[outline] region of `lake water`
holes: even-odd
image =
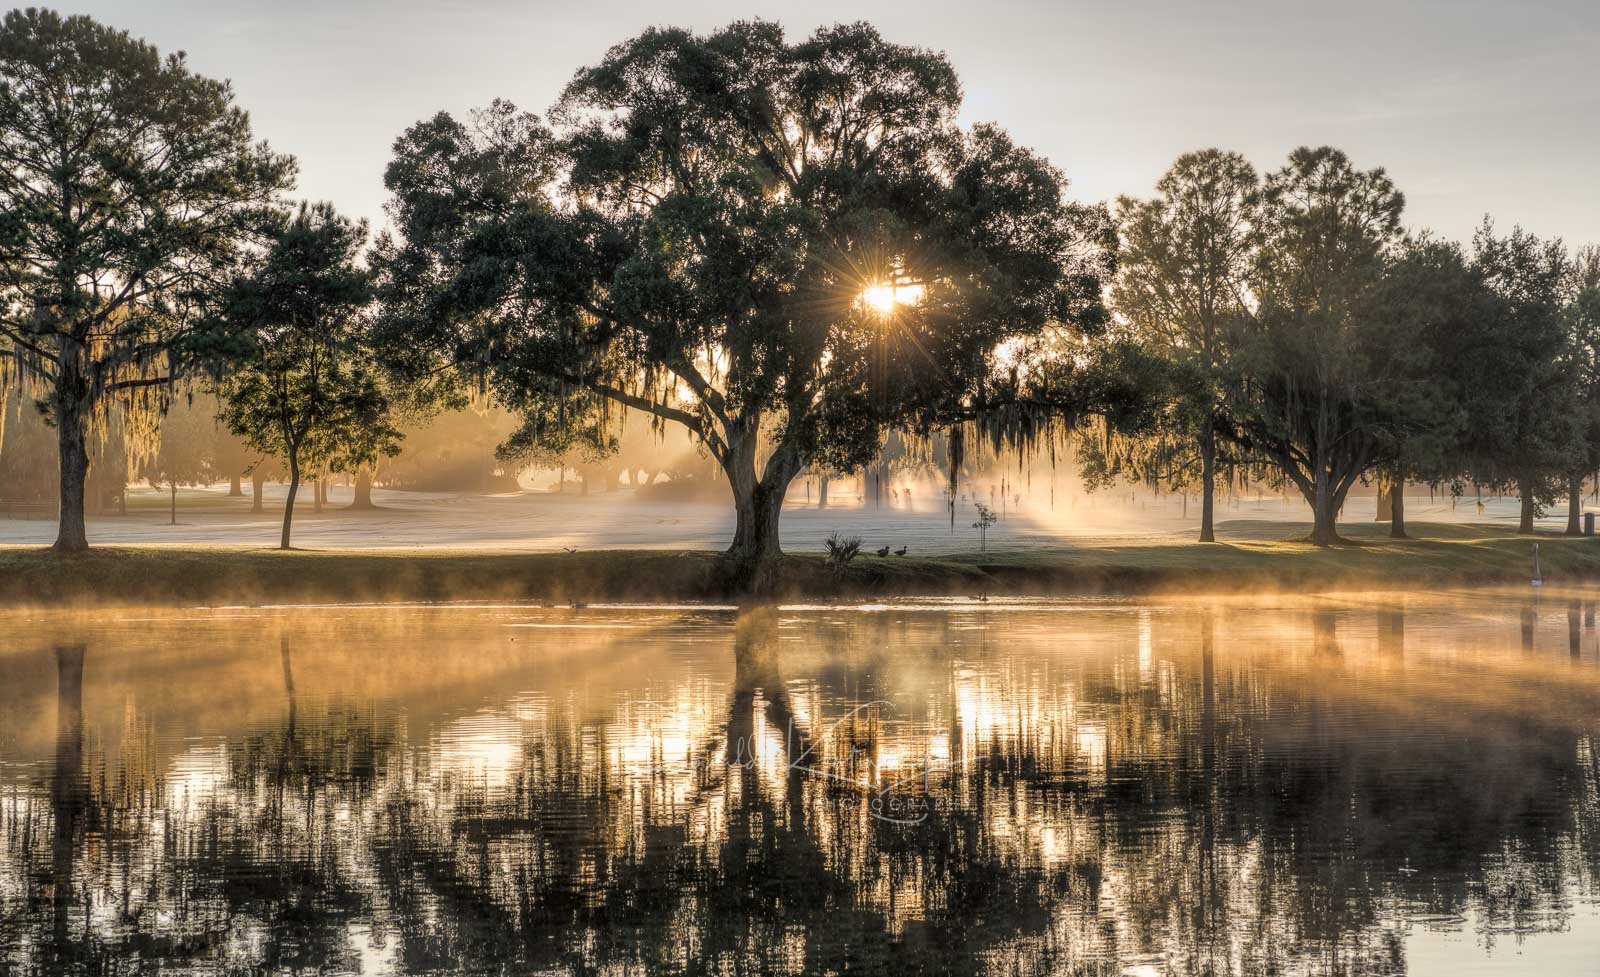
[[[1600,974],[1600,639],[1585,594],[1465,593],[1217,600],[904,603],[780,608],[447,606],[0,614],[0,973],[437,973],[1538,974]]]

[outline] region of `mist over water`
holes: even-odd
[[[1549,591],[1145,601],[910,601],[867,606],[546,608],[474,605],[0,614],[0,973],[845,972],[1164,974],[1590,973],[1600,954],[1600,641],[1591,594]]]

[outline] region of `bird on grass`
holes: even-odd
[[[565,546],[561,548],[565,551],[564,552],[570,555],[577,552],[577,547],[565,547]]]
[[[890,547],[886,545],[876,551],[878,557],[882,558],[888,556],[890,552]]]
[[[894,551],[894,555],[903,557],[907,554],[908,548],[907,546],[902,546],[902,547]]]

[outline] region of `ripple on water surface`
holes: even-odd
[[[399,973],[654,972],[1109,974],[1596,974],[1600,957],[1600,639],[1591,595],[1548,591],[1185,600],[950,600],[739,608],[711,606],[349,605],[136,612],[0,614],[0,973],[259,972]]]

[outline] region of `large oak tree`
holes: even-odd
[[[234,105],[229,85],[190,73],[181,53],[162,58],[153,46],[87,18],[31,9],[9,12],[0,27],[0,353],[11,354],[15,374],[44,402],[58,435],[61,479],[58,551],[85,550],[84,491],[89,455],[85,441],[113,400],[159,400],[162,389],[186,363],[181,348],[197,321],[193,308],[221,278],[259,225],[260,212],[293,178],[293,162],[254,140],[247,115]]]
[[[1277,467],[1314,510],[1313,542],[1325,546],[1337,540],[1336,517],[1351,487],[1379,460],[1394,419],[1389,410],[1393,385],[1404,380],[1409,367],[1398,354],[1410,340],[1395,329],[1385,303],[1387,274],[1402,239],[1403,197],[1382,169],[1357,170],[1340,150],[1324,147],[1295,149],[1286,166],[1265,178],[1259,215],[1261,238],[1250,275],[1253,311],[1239,321],[1236,359],[1246,383],[1234,411],[1251,448]]]
[[[620,404],[692,430],[727,474],[738,516],[731,551],[752,582],[779,550],[778,519],[788,483],[808,464],[857,469],[875,456],[886,425],[925,429],[1017,397],[1028,372],[1010,358],[1049,328],[1094,328],[1104,319],[1099,290],[1112,268],[1112,227],[1105,210],[1067,202],[1063,175],[994,126],[957,127],[960,85],[943,55],[887,42],[869,25],[832,26],[791,44],[774,23],[739,23],[707,36],[674,29],[647,30],[577,74],[552,112],[554,129],[500,101],[465,123],[443,113],[405,132],[386,175],[397,238],[380,246],[388,324],[398,359],[426,371],[441,358],[485,370],[502,398],[526,417],[525,441],[600,419]]]

